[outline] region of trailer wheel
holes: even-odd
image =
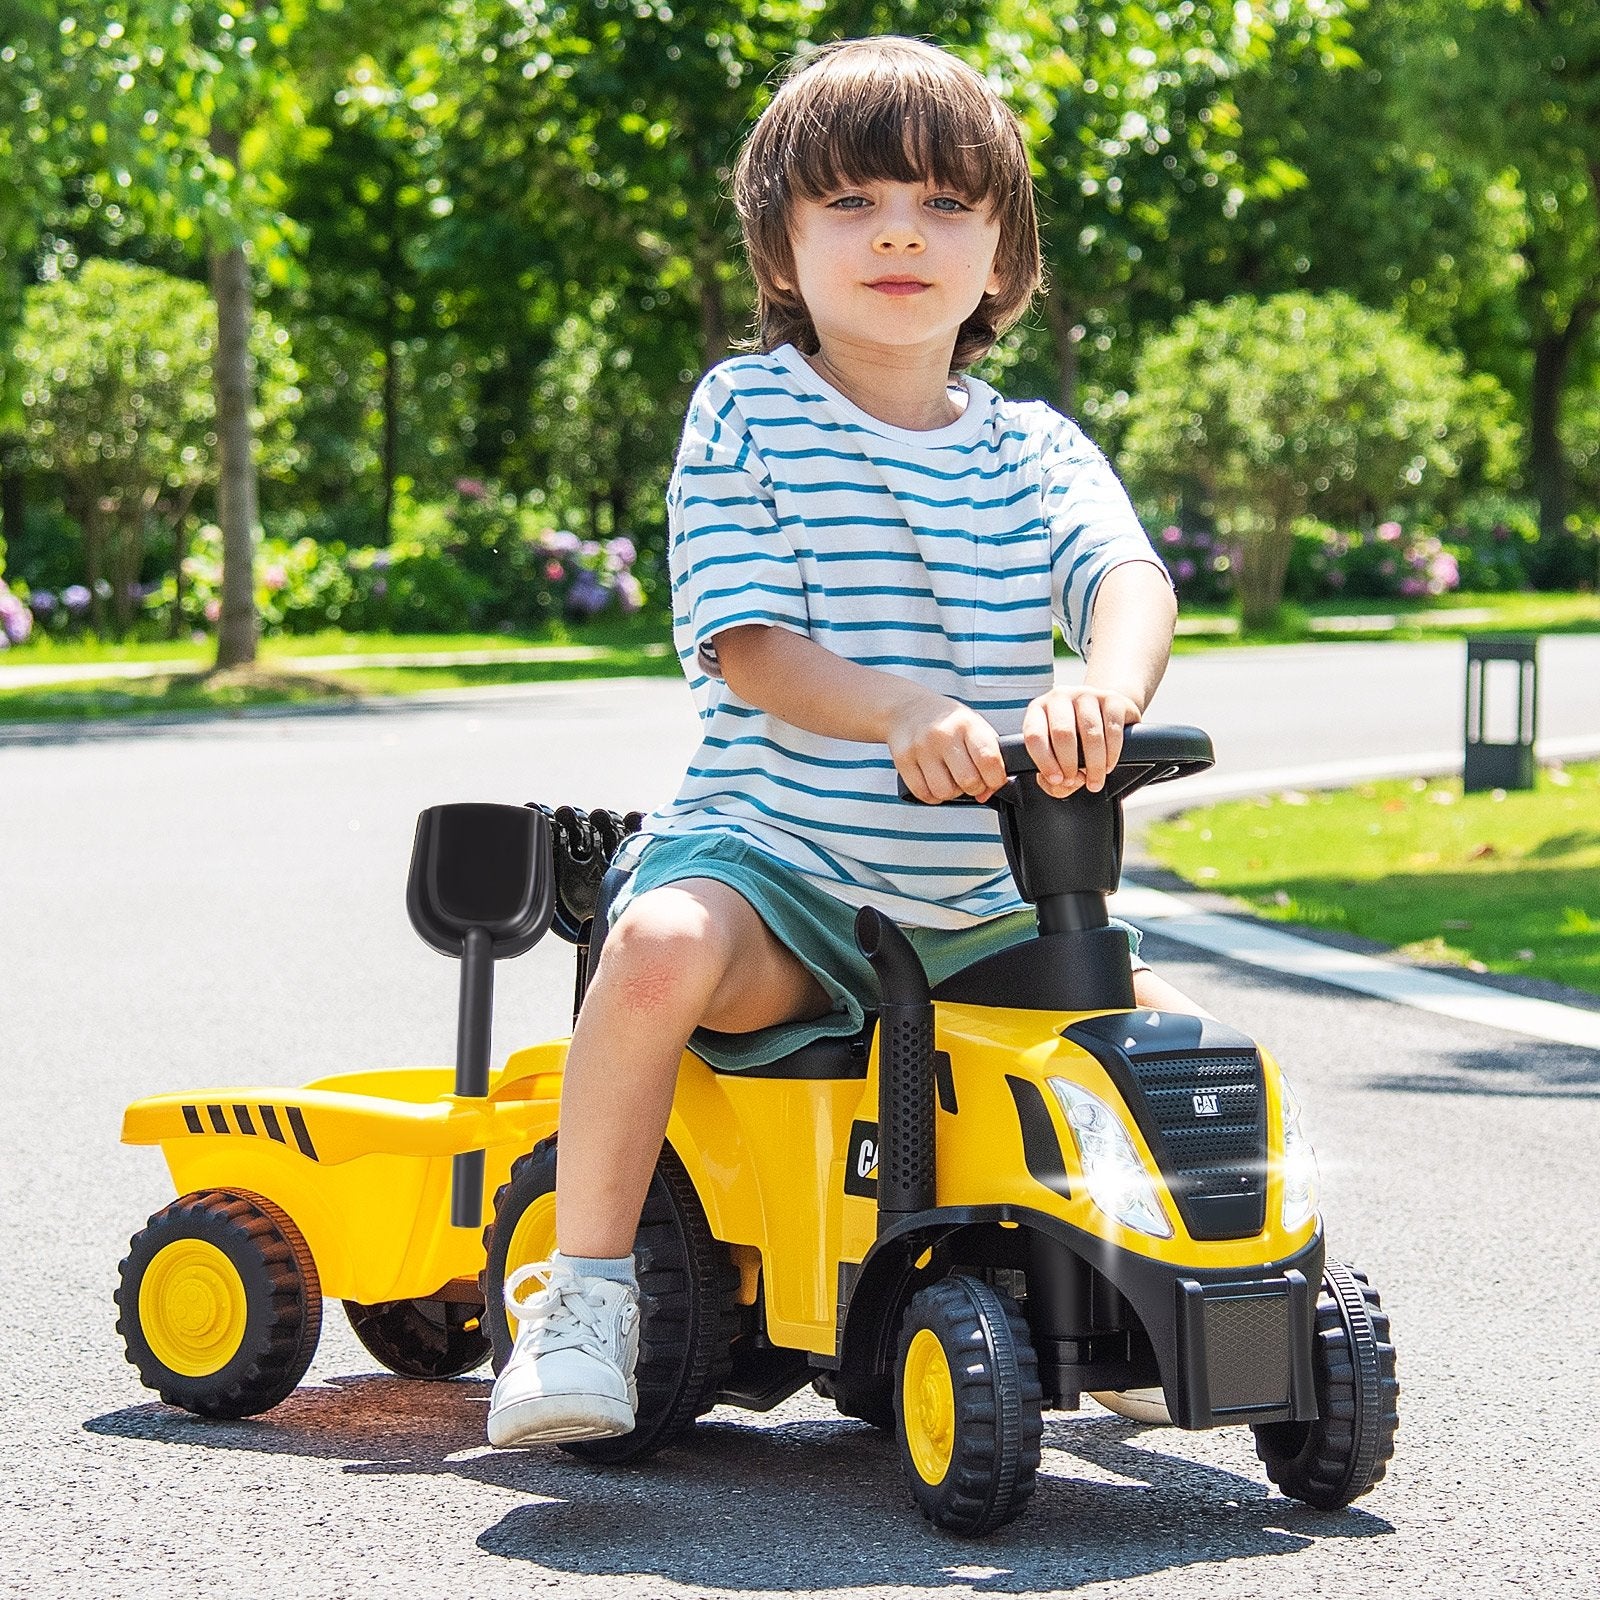
[[[896,1435],[907,1480],[919,1509],[933,1524],[957,1534],[989,1534],[1019,1516],[1034,1490],[1042,1437],[1042,1397],[1036,1358],[1025,1319],[1015,1301],[979,1280],[959,1275],[942,1280],[912,1297],[900,1334],[895,1391]]]
[[[342,1302],[352,1328],[364,1348],[387,1369],[401,1376],[422,1379],[446,1379],[470,1372],[489,1359],[492,1347],[484,1327],[484,1312],[482,1306],[432,1299],[408,1299],[369,1305],[347,1300]]]
[[[133,1238],[119,1271],[117,1328],[142,1382],[167,1403],[209,1418],[241,1418],[267,1411],[291,1394],[310,1365],[320,1334],[322,1300],[315,1264],[299,1231],[287,1214],[269,1201],[245,1192],[210,1190],[185,1195],[155,1214]]]
[[[1393,1453],[1399,1389],[1389,1318],[1363,1273],[1330,1261],[1326,1266],[1316,1309],[1313,1363],[1319,1417],[1315,1422],[1262,1424],[1254,1428],[1257,1452],[1270,1478],[1286,1495],[1325,1511],[1345,1507],[1381,1480]]]
[[[641,1315],[639,1355],[635,1375],[639,1398],[634,1431],[614,1438],[563,1443],[560,1448],[598,1464],[623,1464],[652,1455],[709,1409],[731,1366],[730,1347],[738,1329],[737,1274],[726,1246],[714,1239],[689,1176],[670,1147],[664,1147],[648,1191],[635,1244]],[[486,1266],[482,1277],[495,1372],[504,1368],[514,1341],[514,1330],[502,1304],[505,1278],[520,1265],[548,1258],[555,1246],[554,1215],[556,1140],[545,1139],[512,1166],[510,1180],[496,1195],[494,1220],[485,1232]]]

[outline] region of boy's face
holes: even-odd
[[[1000,288],[994,264],[1001,230],[987,208],[932,184],[875,180],[846,186],[818,200],[797,199],[791,204],[790,241],[797,281],[778,286],[799,294],[822,341],[901,347],[948,344],[985,294]]]

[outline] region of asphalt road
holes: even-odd
[[[1245,1434],[1143,1429],[1097,1412],[1049,1416],[1040,1491],[1023,1522],[980,1544],[931,1533],[907,1506],[889,1444],[806,1394],[764,1419],[722,1410],[646,1469],[602,1474],[556,1453],[498,1455],[482,1448],[485,1380],[414,1384],[380,1374],[332,1308],[306,1385],[256,1422],[210,1425],[161,1406],[123,1362],[110,1296],[127,1238],[171,1193],[157,1153],[117,1144],[121,1106],[141,1093],[209,1084],[291,1084],[335,1070],[451,1057],[456,968],[422,948],[403,915],[403,877],[416,810],[449,798],[539,799],[628,808],[667,789],[694,735],[684,692],[655,682],[476,697],[466,702],[54,736],[0,749],[0,1290],[0,1592],[41,1596],[516,1595],[550,1589],[564,1596],[1122,1594],[1142,1596],[1593,1595],[1600,1526],[1591,1487],[1600,1471],[1594,1161],[1600,1130],[1600,1057],[1231,966],[1149,938],[1156,963],[1214,1010],[1272,1045],[1295,1078],[1321,1158],[1333,1251],[1368,1269],[1393,1314],[1403,1388],[1401,1442],[1388,1480],[1349,1512],[1319,1515],[1269,1492]],[[1460,724],[1460,646],[1380,645],[1189,657],[1176,665],[1155,714],[1211,727],[1227,764],[1250,770],[1347,755],[1449,748]],[[561,1030],[570,1000],[570,951],[554,939],[500,974],[495,1051]],[[1544,732],[1600,738],[1600,640],[1546,640]]]

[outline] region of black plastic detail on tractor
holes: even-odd
[[[555,907],[552,925],[557,935],[576,947],[573,1017],[575,1022],[605,935],[610,908],[628,873],[612,865],[624,839],[639,831],[644,815],[636,810],[622,814],[598,808],[585,813],[566,805],[553,808],[531,801],[529,807],[542,813],[549,821],[555,880]]]
[[[542,812],[525,806],[462,803],[428,808],[419,815],[407,887],[407,909],[416,932],[437,952],[461,959],[455,1093],[482,1098],[488,1091],[494,960],[513,958],[532,948],[549,928],[556,903],[549,824]],[[484,1151],[458,1153],[453,1162],[452,1224],[459,1227],[479,1227],[484,1176]]]
[[[1263,1066],[1258,1049],[1250,1038],[1213,1020],[1174,1013],[1136,1010],[1084,1019],[1062,1029],[1063,1037],[1087,1050],[1105,1068],[1134,1117],[1172,1193],[1190,1235],[1199,1241],[1254,1237],[1264,1228],[1267,1181],[1267,1124]]]
[[[185,1105],[181,1108],[187,1130],[192,1134],[199,1134],[203,1131],[196,1106],[190,1105]]]
[[[857,912],[854,927],[857,946],[872,965],[880,986],[878,1202],[879,1231],[891,1220],[931,1209],[935,1200],[935,1096],[933,1058],[934,1016],[926,975],[913,946],[899,927],[871,906]]]
[[[1293,1256],[1247,1268],[1201,1269],[1177,1266],[1121,1249],[1048,1213],[1004,1205],[942,1208],[895,1221],[882,1230],[859,1267],[840,1265],[838,1354],[810,1357],[812,1367],[860,1379],[892,1370],[893,1352],[885,1338],[922,1279],[914,1264],[931,1248],[933,1274],[954,1270],[968,1261],[1020,1268],[1026,1281],[1023,1299],[1047,1392],[1069,1407],[1080,1390],[1144,1387],[1160,1379],[1176,1426],[1203,1430],[1235,1422],[1312,1421],[1317,1415],[1312,1352],[1316,1285],[1321,1283],[1325,1247],[1320,1232]]]
[[[1062,1198],[1069,1198],[1071,1191],[1060,1144],[1042,1093],[1033,1081],[1008,1074],[1006,1080],[1018,1113],[1025,1162],[1028,1172],[1036,1181]]]
[[[310,1137],[303,1114],[299,1107],[291,1106],[286,1108],[289,1122],[294,1135],[296,1144],[302,1154],[312,1161],[318,1160],[315,1148]]]
[[[1214,760],[1210,737],[1196,727],[1137,725],[1125,731],[1122,754],[1101,792],[1077,791],[1063,800],[1050,797],[1037,783],[1034,764],[1020,735],[1001,738],[1001,752],[1010,781],[986,803],[998,813],[1002,841],[1020,896],[1036,906],[1039,937],[997,953],[947,978],[932,992],[936,1000],[980,1005],[1065,1010],[1131,1008],[1134,1004],[1130,952],[1124,933],[1110,926],[1105,897],[1118,887],[1123,847],[1122,800],[1141,787],[1206,769]]]
[[[263,1104],[261,1108],[263,1124],[269,1137],[274,1141],[280,1143],[288,1143],[279,1122],[275,1108]]]

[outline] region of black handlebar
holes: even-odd
[[[1191,726],[1136,723],[1124,730],[1122,751],[1103,792],[1118,800],[1146,785],[1190,775],[1213,766],[1214,754],[1210,738],[1203,730]],[[1007,774],[1014,777],[1038,771],[1021,734],[1000,736],[1000,750]],[[901,799],[915,799],[902,778],[897,785]],[[966,795],[948,803],[977,803]]]

